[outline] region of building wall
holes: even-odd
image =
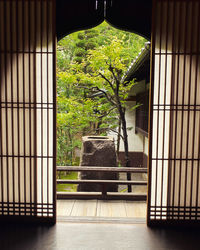
[[[127,128],[131,128],[131,130],[128,130],[129,152],[143,152],[143,135],[142,135],[138,133],[136,135],[135,130],[135,124],[136,114],[136,110],[131,110],[136,104],[136,102],[134,101],[128,101],[126,104],[126,116]],[[124,152],[124,147],[123,142],[121,139],[120,146],[120,151]]]
[[[128,130],[129,150],[130,158],[131,162],[131,166],[135,167],[139,167],[144,166],[142,167],[147,167],[148,147],[148,138],[139,132],[136,133],[135,129],[136,121],[136,109],[132,109],[136,103],[136,101],[128,101],[127,104],[126,115],[127,123],[127,127],[132,127],[132,129]],[[138,82],[134,85],[130,91],[129,96],[136,96],[137,94],[144,93],[146,89],[147,84],[146,84],[145,80],[141,80],[143,81]],[[123,155],[124,149],[123,142],[121,139],[120,146],[120,157],[118,158],[123,159]]]
[[[143,166],[146,167],[147,167],[148,155],[148,143],[149,145],[148,141],[148,137],[144,136],[144,144],[143,159]]]
[[[135,167],[140,166],[142,166],[143,162],[143,135],[142,135],[138,133],[136,135],[135,130],[135,110],[131,110],[131,108],[137,103],[134,101],[128,101],[126,105],[126,112],[125,117],[126,115],[127,128],[131,128],[131,129],[127,131],[128,135],[129,151],[131,166]],[[124,165],[124,144],[122,139],[120,139],[120,142],[119,159],[122,165]],[[115,143],[116,146],[117,144],[117,134],[112,132],[109,132],[109,135],[114,137]]]
[[[136,105],[136,101],[127,101],[126,106],[126,115],[125,113],[127,124],[127,128],[131,128],[131,129],[127,131],[128,135],[129,149],[129,153],[131,164],[131,166],[136,167],[147,166],[148,144],[148,138],[146,137],[142,134],[138,132],[138,133],[135,132],[136,116],[136,109],[131,109]],[[137,95],[135,94],[143,93],[145,90],[145,80],[142,80],[134,85],[130,92],[129,96],[132,97]],[[123,165],[124,161],[124,146],[122,138],[120,141],[120,150],[119,159],[122,163]],[[109,135],[113,136],[115,141],[116,144],[117,142],[117,136],[115,133],[111,132],[110,131]]]
[[[144,136],[144,153],[147,157],[148,155],[148,137]]]

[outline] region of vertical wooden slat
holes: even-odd
[[[175,195],[174,190],[175,190],[176,172],[176,163],[178,163],[180,167],[179,168],[179,186],[180,188],[181,180],[181,175],[182,169],[181,171],[182,166],[180,161],[176,161],[176,158],[178,154],[177,146],[178,136],[178,109],[176,109],[175,120],[175,136],[174,155],[174,174],[173,178],[174,178],[172,194],[173,192],[173,203],[172,203],[174,206],[174,201]],[[179,91],[181,91],[180,84],[179,86],[180,73],[179,75],[180,67],[180,58],[181,34],[181,30],[182,16],[183,10],[182,12],[181,4],[179,4],[179,13],[178,32],[179,33],[178,40],[178,44],[177,67],[177,71],[176,90],[176,99],[175,104],[178,103]],[[179,187],[178,198],[178,205],[180,208],[180,204],[181,194],[180,189]]]
[[[28,35],[28,39],[29,61],[28,65],[29,75],[29,112],[29,132],[30,136],[29,149],[29,154],[31,157],[32,153],[32,119],[33,121],[32,112],[32,96],[31,81],[32,83],[31,74],[31,52],[30,54],[31,48],[31,11],[31,4],[30,0],[28,0],[28,30],[29,28]],[[32,159],[30,156],[29,162],[30,180],[29,178],[30,185],[29,183],[30,189],[30,215],[32,215],[32,178]]]
[[[26,156],[26,123],[25,104],[25,90],[26,86],[25,79],[25,0],[22,0],[22,82],[23,90],[22,88],[23,94],[23,155],[24,155],[23,159],[24,177],[24,203],[26,204],[27,200],[26,202]],[[26,206],[24,210],[25,212],[25,216],[26,214]]]
[[[175,3],[173,3],[173,11],[172,24],[173,22],[172,29],[172,53],[174,53],[176,48],[175,47],[175,34],[176,16],[177,4]],[[167,204],[169,204],[171,195],[172,195],[172,204],[174,201],[174,193],[176,192],[171,192],[172,178],[168,178],[168,188],[170,195],[168,198]],[[175,71],[174,69],[175,65],[175,61],[176,57],[172,55],[172,64],[171,71],[172,69],[171,82],[175,84]],[[172,155],[172,152],[173,150],[171,146],[172,140],[172,131],[170,131],[169,148],[169,154]],[[170,119],[170,124],[171,128],[173,126],[174,116],[174,112],[172,112]],[[171,104],[175,103],[174,102],[174,88],[172,88],[171,93]],[[173,171],[172,170],[173,161],[169,160],[169,167],[170,167],[169,171]],[[175,178],[173,178],[173,186],[175,186]],[[175,172],[175,167],[174,169],[174,174]],[[175,147],[174,148],[175,150]]]
[[[161,170],[162,168],[161,186],[161,207],[163,204],[163,187],[162,183],[164,182],[164,175],[165,153],[165,131],[166,111],[166,98],[167,92],[166,94],[167,88],[166,90],[167,82],[167,69],[168,58],[167,54],[168,46],[168,41],[169,23],[169,0],[167,2],[166,19],[167,17],[165,31],[166,31],[165,50],[165,69],[164,86],[164,97],[163,110],[164,114],[163,121],[164,126],[163,131],[163,135],[162,152],[162,165]],[[162,220],[163,213],[161,213],[161,218]]]
[[[160,51],[159,58],[159,74],[158,89],[157,104],[159,109],[160,100],[160,96],[161,76],[161,54],[162,40],[161,38],[162,34],[163,22],[161,21],[162,19],[163,11],[162,4],[161,2],[160,11],[160,29],[159,46],[159,53]],[[159,141],[159,133],[160,125],[159,127],[160,119],[160,114],[158,110],[157,115],[157,130],[156,141],[157,139],[156,146],[156,158],[157,160],[158,158],[158,153],[159,147],[158,149]],[[156,171],[155,169],[156,174],[155,179],[155,208],[157,205],[157,199],[158,181],[158,164],[159,164],[158,160],[156,162],[156,167],[155,165]],[[155,220],[156,218],[156,213],[155,215]]]
[[[49,54],[48,56],[49,48],[49,15],[49,4],[48,0],[46,0],[46,11],[47,9],[46,16],[46,22],[47,40],[47,70],[46,74],[47,80],[47,108],[49,105]],[[47,205],[47,213],[49,216],[49,159],[48,157],[47,159]],[[47,156],[49,157],[49,109],[47,109],[47,143]]]
[[[174,193],[175,188],[176,174],[176,167],[175,169],[176,163],[176,158],[173,162],[173,173],[172,198],[172,206],[174,206],[175,196],[175,191]],[[177,124],[178,112],[176,108],[175,113],[175,135],[174,149],[173,153],[174,157],[174,159],[176,155],[177,155],[177,148],[176,144],[178,139],[177,138],[177,131],[178,127]],[[175,55],[175,56],[177,60],[177,71],[179,72],[179,67],[180,57],[179,53],[180,53],[181,33],[181,29],[178,29],[178,48],[176,48],[177,50],[178,55]],[[176,96],[175,103],[179,102],[178,101],[179,87],[179,74],[178,72],[177,74],[177,78],[175,83],[174,83],[176,87]],[[179,10],[178,25],[180,25],[182,18],[181,19],[182,15],[181,6],[179,3]],[[172,103],[173,105],[174,101],[174,99]],[[176,4],[177,6],[177,3],[173,3]],[[177,9],[178,11],[178,6]],[[174,21],[175,23],[175,18]],[[175,41],[174,42],[175,44]],[[180,198],[179,199],[180,201]]]
[[[155,55],[155,41],[156,35],[155,37],[156,31],[156,22],[153,20],[155,19],[157,6],[155,1],[153,1],[152,10],[152,27],[151,46],[151,52],[150,63],[151,67],[150,74],[150,80],[149,99],[149,112],[148,131],[149,138],[148,149],[148,161],[147,165],[148,169],[148,183],[147,202],[147,224],[150,225],[151,217],[151,213],[152,187],[152,139],[153,133],[152,135],[153,117],[153,106],[154,90],[154,86],[153,81],[154,83]]]
[[[10,49],[10,58],[11,76],[11,114],[12,118],[11,130],[12,148],[12,155],[14,155],[14,147],[15,143],[14,136],[14,125],[13,102],[13,41],[13,28],[12,30],[13,25],[12,14],[13,2],[11,2],[10,5],[10,34],[11,38]],[[13,191],[13,202],[15,202],[15,164],[14,157],[12,157],[12,182],[13,188],[12,193]],[[15,206],[13,206],[13,212],[15,215]]]
[[[11,38],[10,36],[11,42],[11,48],[10,46],[11,54],[11,89],[11,100],[12,106],[11,104],[12,120],[12,154],[15,155],[15,151],[14,147],[16,142],[15,138],[14,125],[14,110],[13,106],[14,98],[13,87],[14,89],[13,69],[13,34],[13,1],[11,2],[10,13],[10,30]],[[15,167],[16,169],[15,160],[13,156],[12,161],[12,165],[13,171],[12,176],[13,174],[13,202],[15,202],[15,172],[16,174]],[[15,206],[13,206],[13,214],[15,214]]]
[[[200,44],[199,46],[200,40],[200,34],[198,34],[197,42],[197,46],[196,53],[197,51],[196,60],[195,78],[195,90],[197,90],[198,80],[198,76],[199,62],[199,54],[198,56],[200,49]],[[199,192],[198,194],[199,186],[199,175],[200,171],[199,170],[200,166],[200,161],[198,161],[197,164],[197,169],[196,186],[196,219],[197,221],[197,209],[199,202]],[[195,129],[196,117],[196,113],[197,95],[197,91],[195,93],[195,104],[194,102],[195,108],[195,115],[194,119],[193,130]],[[200,159],[200,125],[199,128],[199,136],[197,141],[198,147],[197,153],[198,151],[198,159]],[[200,28],[200,4],[198,4],[198,19],[197,32]],[[193,140],[193,159],[194,157],[194,141],[195,137]]]
[[[44,136],[43,129],[43,122],[44,124],[43,117],[43,83],[43,34],[42,36],[43,32],[43,0],[40,0],[40,33],[41,51],[41,84],[40,89],[41,87],[41,202],[43,205],[44,201],[44,195],[43,180],[44,176],[43,175],[43,170],[44,166],[43,161],[43,146],[44,148],[43,141]],[[42,217],[43,215],[43,208],[42,210]]]
[[[8,93],[7,86],[7,69],[6,71],[7,65],[7,35],[5,35],[4,40],[4,50],[5,48],[4,57],[4,65],[5,73],[4,71],[5,81],[5,116],[6,124],[5,122],[6,129],[5,127],[6,133],[6,143],[5,141],[6,147],[6,151],[5,158],[6,162],[7,176],[7,191],[6,189],[7,195],[7,207],[9,207],[9,173],[9,164],[8,149],[9,145],[8,134],[8,117],[7,100],[7,91]],[[7,29],[7,5],[5,0],[4,3],[4,33]],[[9,216],[9,209],[7,209],[7,213]]]
[[[3,157],[1,157],[0,162],[1,162],[1,191],[2,207],[2,215],[4,215],[4,202],[3,204],[4,198],[4,180],[3,175],[4,177],[3,161]],[[0,84],[0,101],[1,105],[0,112],[0,138],[3,138],[2,137],[2,87]],[[0,144],[0,152],[1,156],[2,156],[3,152],[3,140],[1,139]],[[0,53],[0,70],[2,67],[2,53]],[[0,79],[3,79],[3,73],[4,72],[0,71]],[[0,47],[2,50],[2,43],[0,38]]]
[[[187,21],[185,21],[184,42],[184,47],[183,54],[184,52],[183,67],[183,81],[182,96],[182,100],[181,104],[183,105],[184,104],[185,93],[186,75],[186,58],[187,44],[187,40],[188,28]],[[182,161],[183,155],[183,149],[185,145],[183,146],[181,146],[180,151],[180,176],[179,189],[181,192],[181,186],[180,184],[182,180],[183,172],[182,163],[184,162]],[[184,139],[183,135],[184,125],[184,121],[185,113],[183,108],[182,107],[181,115],[181,145],[183,145],[183,139]],[[185,165],[185,182],[184,180],[185,185],[184,190],[186,190],[187,180],[187,168]],[[188,6],[189,2],[186,2],[186,13],[185,20],[188,20]],[[184,219],[185,217],[185,210],[184,212]],[[182,25],[181,23],[180,25]],[[183,107],[185,106],[181,106]]]
[[[37,216],[37,170],[38,166],[37,161],[37,123],[37,88],[36,69],[36,56],[37,38],[37,1],[35,1],[34,4],[34,46],[33,61],[34,67],[33,71],[34,75],[33,74],[34,88],[34,132],[35,136],[34,143],[34,202],[35,200],[34,205],[35,208],[34,215]]]
[[[186,156],[187,160],[189,157],[189,148],[191,145],[190,146],[189,135],[191,130],[190,129],[190,111],[191,99],[191,95],[192,75],[192,64],[193,54],[192,56],[193,45],[192,41],[194,26],[194,15],[192,15],[193,12],[194,14],[194,4],[192,1],[191,5],[191,23],[190,42],[190,47],[189,51],[190,55],[189,75],[189,79],[188,83],[189,85],[188,98],[187,96],[188,101],[188,105],[187,124],[187,137]],[[187,170],[185,177],[186,186],[184,198],[184,205],[187,206],[187,188],[188,178],[187,174],[189,166],[188,165],[188,160],[186,162],[186,172]],[[190,199],[191,202],[192,198],[192,190],[193,180],[192,178],[193,174],[193,170],[194,160],[192,157],[191,168],[191,180]],[[190,220],[191,218],[191,205],[190,207]],[[194,135],[194,130],[193,132],[193,137]]]
[[[57,142],[56,133],[56,122],[57,110],[56,105],[57,101],[56,98],[57,94],[56,85],[56,17],[54,13],[55,13],[56,9],[56,2],[57,1],[53,0],[52,5],[52,17],[53,15],[52,22],[52,32],[53,50],[53,143],[53,177],[54,175],[53,184],[53,212],[54,222],[56,222],[56,158],[57,146],[56,140]]]
[[[19,71],[19,53],[18,55],[19,47],[19,36],[18,38],[19,30],[19,10],[18,1],[16,0],[16,36],[16,56],[16,61],[17,79],[16,78],[17,84],[17,122],[18,144],[18,150],[17,154],[20,155],[20,146],[21,148],[20,139],[21,134],[20,131],[20,124],[19,107]],[[20,205],[21,199],[21,191],[20,193],[21,187],[21,180],[20,175],[21,177],[20,161],[20,157],[18,157],[18,198],[19,196],[18,201]],[[21,206],[19,206],[19,217],[21,214]]]

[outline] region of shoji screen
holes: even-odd
[[[148,221],[149,225],[156,223],[186,223],[193,222],[198,223],[200,220],[200,173],[199,169],[200,165],[200,62],[200,2],[196,0],[155,0],[153,11],[152,43],[151,108],[149,162],[149,187],[148,210]]]
[[[48,221],[55,221],[55,153],[55,122],[56,118],[55,99],[55,16],[55,8],[53,0],[4,0],[0,0],[0,113],[0,219],[18,218],[19,220],[23,216],[30,219],[44,219]]]

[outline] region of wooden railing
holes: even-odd
[[[79,180],[57,179],[57,184],[92,184],[96,184],[101,185],[103,191],[99,192],[57,192],[57,199],[93,199],[116,200],[120,199],[120,200],[124,199],[125,200],[135,200],[142,201],[146,200],[147,195],[145,194],[124,193],[114,192],[107,192],[107,185],[109,184],[124,185],[137,185],[143,186],[147,185],[147,181],[140,181],[112,180]],[[88,167],[82,166],[58,166],[57,169],[58,172],[64,171],[81,172],[114,172],[121,173],[119,172],[128,173],[147,173],[147,168],[135,168],[113,167],[102,167],[92,166]]]

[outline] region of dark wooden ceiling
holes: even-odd
[[[107,0],[106,5],[106,12],[104,9],[104,0],[98,0],[98,6],[96,0],[57,0],[56,3],[57,4],[56,8],[57,18],[56,16],[57,36],[58,40],[71,33],[82,29],[91,28],[96,26],[105,20],[113,26],[117,28],[133,32],[145,37],[150,40],[151,32],[151,19],[152,5],[151,0]]]

